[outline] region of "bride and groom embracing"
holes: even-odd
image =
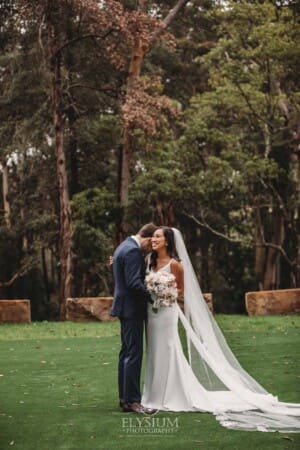
[[[121,328],[121,348],[119,356],[118,378],[120,405],[123,411],[150,414],[158,410],[165,411],[209,412],[215,415],[220,424],[231,429],[254,431],[300,432],[300,404],[284,403],[269,393],[242,368],[231,351],[223,335],[206,304],[191,263],[181,233],[176,229],[168,227],[157,227],[152,223],[143,226],[135,236],[128,237],[116,250],[113,257],[113,269],[115,284],[114,299],[110,315],[119,317]],[[163,301],[158,309],[153,307],[153,297],[144,283],[147,272],[151,275],[160,273],[160,280],[171,278],[165,274],[171,274],[175,277],[177,294],[174,299],[165,306]],[[144,323],[146,323],[146,363],[144,388],[141,396],[140,383],[143,348],[143,337]],[[183,350],[178,330],[178,322],[186,336],[186,351]],[[184,314],[178,305],[176,298],[184,296]],[[156,286],[157,290],[166,291],[165,286]],[[145,255],[150,252],[150,258],[145,259]]]

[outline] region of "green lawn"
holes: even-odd
[[[189,413],[160,413],[152,418],[153,422],[145,424],[148,431],[142,434],[130,429],[138,426],[137,419],[141,420],[140,416],[122,413],[119,408],[116,384],[119,343],[119,322],[78,324],[72,323],[52,323],[45,322],[26,325],[0,325],[0,449],[39,450],[149,449],[256,450],[271,450],[300,449],[300,434],[287,434],[231,431],[221,427],[211,414]],[[300,402],[299,375],[300,371],[299,344],[300,317],[295,316],[256,318],[241,316],[218,316],[217,319],[235,353],[244,367],[270,391],[284,401]]]

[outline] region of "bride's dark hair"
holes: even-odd
[[[180,261],[176,248],[175,243],[174,233],[171,227],[163,226],[160,227],[158,226],[155,231],[159,229],[162,229],[166,242],[166,247],[167,253],[170,257]],[[153,267],[155,268],[157,265],[157,252],[153,250],[151,253],[150,260],[150,268]]]

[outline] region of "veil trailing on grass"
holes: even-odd
[[[189,363],[199,382],[209,393],[212,400],[213,412],[219,422],[225,427],[238,430],[259,431],[300,432],[300,404],[296,404],[280,402],[277,398],[269,393],[243,369],[230,349],[222,333],[208,308],[203,296],[189,257],[181,234],[178,230],[173,228],[178,255],[181,260],[184,270],[184,315],[178,306],[179,318],[186,332]]]

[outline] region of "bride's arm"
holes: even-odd
[[[174,276],[175,276],[177,285],[178,295],[178,301],[183,300],[184,290],[184,274],[182,264],[178,261],[174,259],[173,259],[171,263],[171,271]]]

